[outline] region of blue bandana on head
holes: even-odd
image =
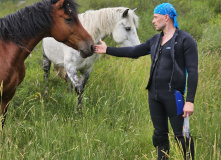
[[[174,20],[174,26],[175,28],[179,28],[179,26],[177,20],[177,14],[175,8],[169,3],[163,3],[159,5],[155,8],[154,13],[157,14],[165,15],[169,15],[170,18]]]

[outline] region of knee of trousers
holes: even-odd
[[[162,133],[164,134],[157,132],[159,131],[154,131],[153,138],[152,136],[153,140],[153,143],[154,147],[158,147],[156,146],[160,147],[166,144],[169,144],[168,133]]]

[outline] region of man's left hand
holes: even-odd
[[[194,104],[190,102],[186,102],[183,109],[184,113],[183,115],[184,119],[187,115],[188,112],[189,116],[190,116],[193,114],[194,110]]]

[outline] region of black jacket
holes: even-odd
[[[186,69],[188,74],[187,85],[187,95],[186,102],[194,102],[195,95],[197,87],[198,77],[198,56],[197,45],[195,41],[187,32],[177,29],[174,34],[171,40],[171,57],[173,61],[173,69],[171,77],[170,84],[168,87],[169,90],[174,89],[178,90],[183,94],[185,89],[186,83]],[[120,48],[108,47],[106,53],[110,55],[121,57],[127,57],[134,58],[151,54],[151,58],[152,62],[149,81],[146,88],[148,89],[153,75],[153,71],[155,66],[157,51],[158,53],[158,49],[163,33],[155,35],[144,43],[141,44],[134,47],[124,47]]]

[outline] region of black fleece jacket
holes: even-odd
[[[197,45],[195,41],[187,32],[177,29],[174,34],[171,40],[171,47],[170,51],[173,64],[173,68],[171,77],[170,82],[168,88],[169,90],[174,89],[178,90],[183,94],[185,89],[186,83],[186,69],[188,74],[187,85],[187,95],[186,102],[194,102],[197,87],[198,77],[198,56]],[[151,54],[151,58],[152,62],[149,81],[146,89],[149,89],[151,79],[153,78],[153,71],[155,67],[157,57],[158,50],[161,40],[163,33],[157,34],[143,43],[134,47],[123,47],[119,48],[111,47],[107,47],[107,54],[119,57],[124,57],[135,58],[146,55]]]

